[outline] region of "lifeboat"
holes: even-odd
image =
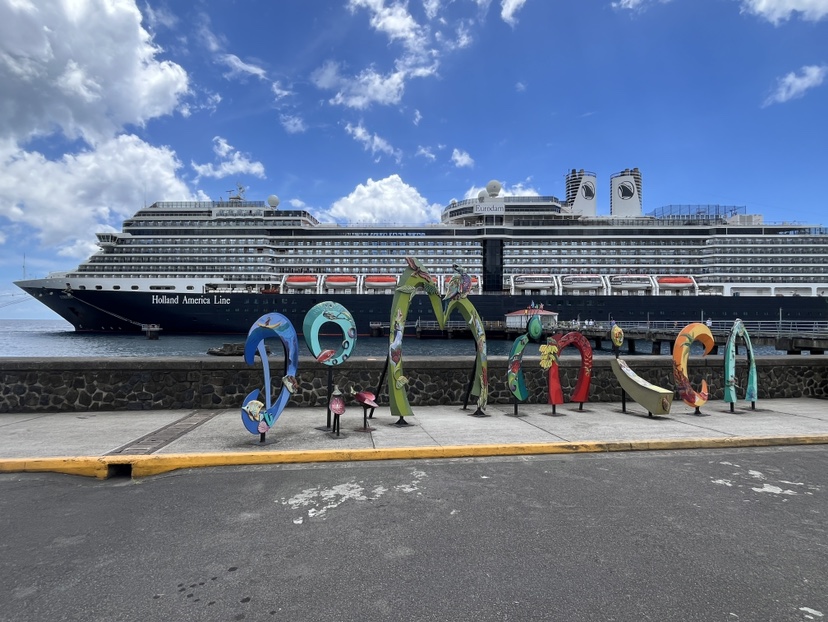
[[[386,275],[367,275],[364,280],[364,287],[370,289],[384,289],[396,286],[397,280],[396,276]]]
[[[317,277],[313,275],[295,275],[291,276],[288,276],[286,282],[286,287],[294,289],[305,289],[316,288],[317,284]]]
[[[514,278],[514,287],[521,290],[528,289],[534,290],[549,289],[555,289],[555,277],[551,275],[521,275]]]
[[[652,279],[647,275],[638,275],[631,274],[627,275],[615,275],[610,277],[610,283],[613,289],[626,290],[634,290],[647,289],[652,287]]]
[[[691,277],[685,276],[659,276],[657,279],[658,284],[661,288],[674,289],[683,289],[694,288],[695,282]]]
[[[566,289],[603,289],[604,285],[602,278],[598,275],[569,275],[561,277],[562,288]]]
[[[352,275],[332,275],[325,278],[324,285],[325,288],[337,289],[355,287],[357,283],[356,277]]]

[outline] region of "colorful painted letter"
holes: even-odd
[[[241,418],[246,429],[253,434],[264,434],[275,422],[281,414],[297,386],[296,375],[298,364],[298,338],[292,323],[284,316],[278,313],[269,313],[259,318],[250,329],[245,343],[244,360],[249,365],[253,364],[256,352],[258,352],[262,361],[264,377],[264,390],[254,390],[244,399],[241,410]],[[286,370],[275,403],[271,399],[271,383],[269,363],[265,345],[265,339],[278,337],[284,346]],[[261,402],[263,394],[265,402]]]

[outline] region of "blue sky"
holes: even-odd
[[[279,0],[149,0],[0,0],[0,319],[57,317],[34,301],[7,304],[22,299],[12,281],[26,275],[31,278],[74,268],[95,250],[95,231],[115,230],[142,205],[161,200],[218,199],[241,183],[249,200],[279,195],[282,206],[305,207],[327,222],[434,222],[451,199],[473,196],[491,179],[500,179],[508,193],[565,195],[564,174],[573,167],[598,174],[600,214],[609,214],[609,175],[629,167],[642,170],[644,211],[670,204],[740,204],[770,220],[826,224],[828,159],[828,0]]]

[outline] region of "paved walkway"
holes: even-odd
[[[0,472],[49,471],[104,477],[115,475],[145,476],[182,468],[229,465],[563,453],[663,449],[734,447],[828,443],[828,401],[802,398],[763,400],[752,411],[749,403],[739,402],[731,414],[729,403],[711,401],[701,409],[702,417],[682,402],[674,402],[670,416],[648,417],[645,410],[630,400],[624,413],[621,403],[585,403],[581,411],[578,404],[551,405],[520,405],[517,417],[511,405],[489,405],[486,418],[473,417],[459,406],[416,407],[409,426],[397,426],[388,407],[380,407],[368,422],[371,430],[363,430],[363,409],[351,403],[341,419],[341,431],[338,437],[325,428],[328,419],[324,408],[287,408],[262,443],[259,436],[248,433],[240,420],[240,409],[100,412],[48,414],[0,414]]]

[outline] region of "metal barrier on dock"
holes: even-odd
[[[813,354],[823,354],[828,348],[828,321],[745,321],[744,324],[754,345],[767,345],[792,354],[807,351]],[[660,353],[662,342],[673,343],[681,329],[694,320],[677,320],[673,321],[643,321],[639,322],[617,321],[623,330],[630,354],[636,351],[635,341],[648,341],[652,343],[651,353]],[[442,330],[436,320],[406,322],[406,333],[421,338],[471,338],[471,331],[465,321],[448,321]],[[555,328],[545,328],[543,333],[548,335],[576,330],[595,342],[595,347],[600,348],[603,339],[609,339],[610,322],[589,323],[569,321],[558,323]],[[483,321],[487,339],[514,339],[525,332],[525,328],[507,326],[506,321]],[[725,344],[732,326],[732,321],[714,321],[709,325],[717,346]],[[390,329],[390,322],[371,322],[372,336],[387,336]]]

